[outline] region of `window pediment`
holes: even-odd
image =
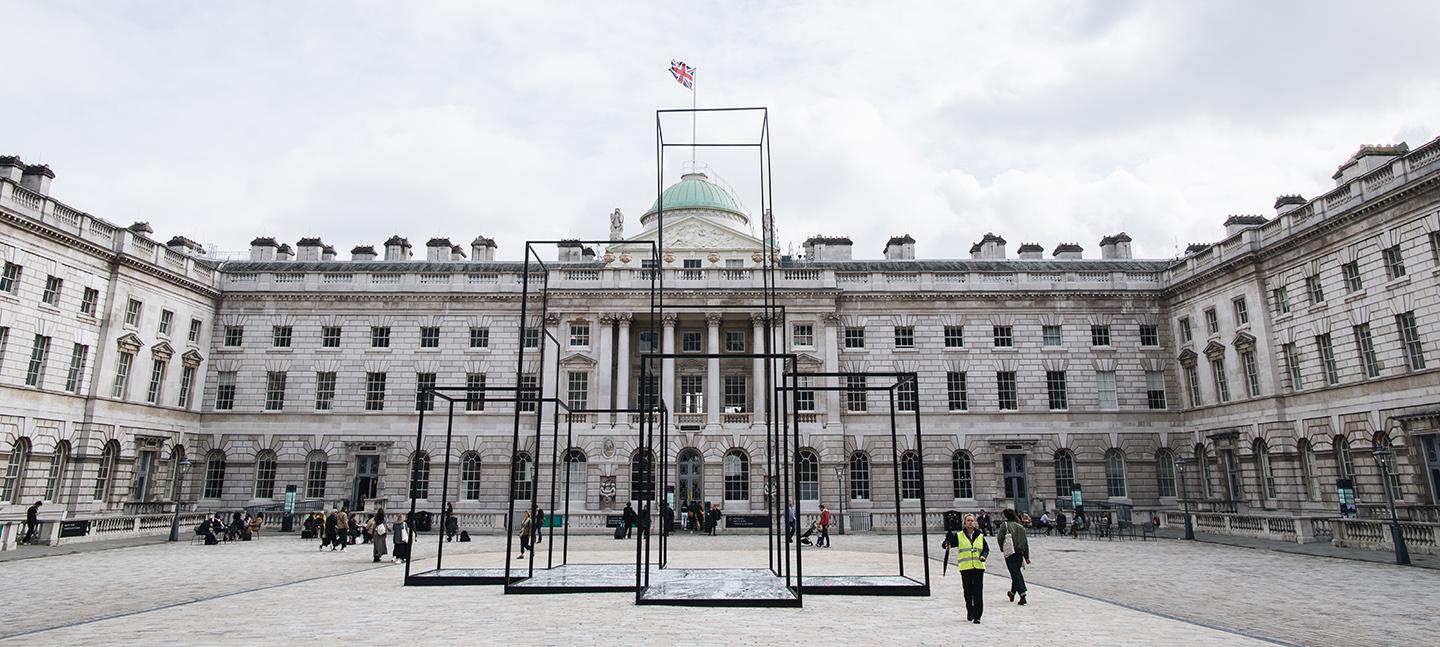
[[[1204,353],[1210,360],[1215,360],[1223,358],[1226,348],[1223,344],[1212,340],[1204,349]]]

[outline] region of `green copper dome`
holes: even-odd
[[[681,181],[665,189],[662,195],[665,211],[685,209],[704,209],[728,212],[744,216],[743,213],[734,199],[721,187],[709,181],[704,173],[689,173],[682,176]],[[659,200],[645,214],[655,214],[659,208]]]

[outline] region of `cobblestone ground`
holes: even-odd
[[[213,547],[160,544],[0,563],[0,641],[22,644],[194,644],[236,640],[288,644],[342,641],[352,644],[390,644],[421,639],[428,644],[619,644],[640,634],[667,644],[698,639],[725,644],[787,644],[866,640],[880,644],[958,645],[979,644],[1262,645],[1416,645],[1429,643],[1440,572],[1180,541],[1102,542],[1049,538],[1032,539],[1034,565],[1027,570],[1031,604],[1023,608],[1005,601],[1006,582],[998,553],[992,557],[984,625],[965,624],[959,579],[953,572],[942,578],[939,550],[932,552],[932,598],[806,596],[804,609],[636,607],[630,594],[504,595],[499,587],[401,587],[401,566],[372,564],[368,545],[333,553],[291,537],[269,537],[261,541]],[[863,535],[835,538],[836,548],[805,553],[805,573],[894,573],[894,538]],[[673,567],[763,566],[766,562],[764,536],[676,537],[670,541]],[[446,545],[447,566],[486,567],[503,565],[503,537],[478,537],[474,543]],[[571,542],[571,562],[625,562],[633,557],[633,545],[598,537],[577,537]],[[920,575],[919,541],[907,541],[906,572]],[[421,538],[416,564],[434,552],[433,539]]]

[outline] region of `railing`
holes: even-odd
[[[783,270],[783,278],[786,280],[819,280],[823,277],[820,270],[797,269]]]
[[[273,282],[277,284],[296,284],[304,282],[305,275],[302,273],[280,273],[273,275]]]
[[[721,413],[721,420],[722,424],[742,424],[747,425],[751,423],[752,413],[735,413]]]
[[[596,281],[600,280],[600,272],[596,270],[566,270],[563,277],[568,280],[583,281]]]
[[[1440,506],[1417,504],[1396,504],[1396,516],[1403,521],[1412,521],[1436,523],[1440,523]],[[1389,506],[1381,503],[1366,504],[1362,503],[1357,506],[1359,515],[1364,518],[1388,521],[1390,517]]]
[[[1309,543],[1317,541],[1316,527],[1329,523],[1327,518],[1282,515],[1244,514],[1209,512],[1190,512],[1192,525],[1197,530],[1214,534],[1255,538],[1298,543]],[[1161,525],[1167,527],[1183,527],[1185,512],[1171,510],[1160,510],[1155,513],[1161,520]]]
[[[574,424],[587,424],[591,422],[591,414],[585,413],[566,413],[566,422]]]
[[[350,273],[326,273],[322,275],[322,283],[327,284],[348,284],[353,282],[354,275]]]
[[[893,531],[896,527],[896,512],[869,512],[869,528],[876,530],[888,530]],[[918,511],[901,511],[899,518],[904,531],[919,530],[920,515]],[[943,511],[927,512],[925,519],[926,527],[931,530],[938,530],[944,528]]]
[[[1336,546],[1377,550],[1394,550],[1389,521],[1351,518],[1336,518],[1330,520],[1333,534],[1333,542]],[[1440,554],[1440,524],[1420,522],[1400,522],[1400,528],[1407,547],[1410,551],[1427,554]]]
[[[677,413],[673,415],[675,424],[686,425],[702,424],[706,423],[707,414],[703,413]]]
[[[424,284],[449,284],[451,281],[451,275],[447,273],[422,273],[419,277],[419,283]]]
[[[40,194],[33,192],[18,185],[13,185],[12,200],[19,204],[36,210],[40,210],[44,202],[44,197]]]

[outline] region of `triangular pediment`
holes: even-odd
[[[796,354],[796,363],[804,367],[812,367],[823,364],[823,360],[817,356],[807,353],[802,352]]]
[[[198,351],[190,349],[183,354],[181,358],[184,365],[193,368],[198,367],[204,360]]]
[[[1225,346],[1217,341],[1212,341],[1204,348],[1204,354],[1211,359],[1216,359],[1224,356]]]
[[[1232,345],[1238,350],[1244,351],[1253,349],[1256,342],[1256,338],[1248,333],[1244,332],[1238,332],[1232,341]]]
[[[1185,366],[1193,366],[1196,364],[1198,356],[1192,349],[1186,348],[1178,356],[1178,361]]]
[[[157,359],[164,361],[168,361],[174,354],[174,349],[168,342],[162,341],[150,347],[151,354]]]
[[[759,251],[763,245],[759,239],[721,223],[710,220],[699,214],[688,214],[671,220],[667,218],[664,234],[664,249],[677,251],[690,250],[714,250]],[[638,234],[612,246],[610,252],[626,251],[648,251],[649,245],[641,244],[657,240],[658,229],[646,229]]]
[[[117,344],[123,352],[137,353],[143,346],[143,341],[138,338],[134,333],[127,333],[117,339]]]
[[[560,359],[560,363],[566,365],[580,365],[593,366],[599,363],[594,359],[581,353],[572,353]]]

